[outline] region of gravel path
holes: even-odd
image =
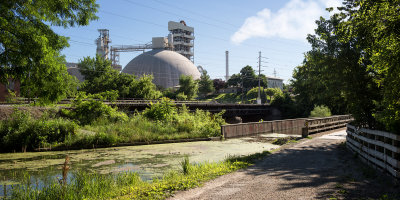
[[[378,173],[363,164],[352,154],[346,149],[344,144],[346,132],[344,129],[338,131],[313,135],[313,139],[305,139],[301,140],[297,143],[283,146],[281,150],[267,157],[253,166],[240,171],[222,176],[205,184],[201,187],[176,193],[171,199],[275,199],[297,199],[301,200],[310,199],[366,199],[383,197],[386,193],[390,197],[400,194],[399,186],[396,181],[380,172]]]

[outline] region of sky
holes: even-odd
[[[250,65],[258,72],[258,57],[260,51],[262,56],[261,67],[261,73],[271,77],[275,76],[284,79],[285,84],[289,82],[294,68],[302,63],[305,53],[311,48],[306,40],[307,34],[313,34],[316,27],[315,22],[320,16],[329,17],[326,7],[336,7],[341,5],[341,0],[251,0],[247,1],[239,0],[206,0],[198,1],[176,0],[97,0],[100,7],[97,15],[100,19],[90,22],[89,26],[72,27],[65,29],[61,27],[53,27],[54,32],[69,37],[70,46],[62,51],[66,58],[67,62],[77,62],[87,56],[95,57],[96,49],[95,40],[99,35],[97,29],[108,29],[112,45],[128,45],[145,44],[151,42],[152,37],[166,37],[168,33],[168,21],[177,21],[184,20],[188,26],[194,27],[194,62],[196,66],[201,65],[213,79],[218,78],[225,79],[225,51],[229,51],[229,71],[230,75],[237,73],[246,65]],[[120,54],[120,63],[122,67],[142,52],[128,52]]]

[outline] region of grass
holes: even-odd
[[[151,181],[142,181],[137,173],[101,174],[90,174],[76,171],[73,177],[66,185],[56,180],[47,184],[41,189],[37,189],[29,184],[14,186],[12,190],[12,199],[61,199],[65,200],[72,199],[164,199],[170,196],[175,192],[181,190],[185,190],[199,186],[207,181],[228,173],[250,166],[258,160],[270,154],[268,151],[264,152],[242,157],[228,157],[224,162],[212,163],[190,164],[189,160],[186,156],[181,163],[182,171],[170,171],[160,178],[156,178]]]

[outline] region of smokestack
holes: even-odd
[[[228,81],[229,77],[230,79],[229,74],[229,51],[224,52],[226,53],[226,74],[225,79],[226,77],[226,81]]]

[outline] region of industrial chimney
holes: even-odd
[[[229,51],[224,52],[226,53],[226,75],[225,78],[227,82],[229,78],[230,78],[229,73]]]

